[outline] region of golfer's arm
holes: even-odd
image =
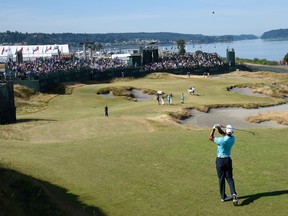
[[[213,128],[209,135],[208,139],[213,142],[214,142],[214,137],[215,129]]]
[[[218,126],[218,130],[219,134],[223,135],[224,137],[225,133],[220,126],[219,128]]]

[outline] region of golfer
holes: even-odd
[[[235,139],[233,135],[233,128],[231,125],[227,125],[226,128],[225,132],[222,130],[220,125],[219,124],[215,124],[209,136],[209,140],[210,140],[218,145],[217,151],[216,166],[217,173],[219,180],[219,184],[221,199],[222,202],[227,201],[233,200],[233,203],[235,206],[238,205],[237,195],[234,182],[232,170],[232,161],[230,157],[231,150],[233,145],[234,145]],[[230,188],[231,196],[227,196],[225,192],[225,179],[226,179]],[[214,134],[216,129],[218,129],[219,134],[223,135],[221,136],[223,137],[214,137]]]
[[[104,109],[105,115],[107,118],[108,116],[108,106],[106,105]]]

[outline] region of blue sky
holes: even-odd
[[[142,1],[130,0],[39,0],[1,0],[0,6],[1,10],[0,17],[0,32],[13,31],[33,33],[37,32],[50,33],[107,33],[130,32],[169,32],[193,34],[215,35],[236,34],[253,34],[260,36],[266,31],[283,28],[288,29],[288,15],[287,11],[288,7],[288,0],[172,0],[146,0]]]

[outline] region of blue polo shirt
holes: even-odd
[[[230,157],[232,147],[235,141],[235,137],[233,135],[231,136],[225,135],[227,136],[221,137],[216,137],[214,138],[214,142],[218,145],[217,152],[217,157]]]

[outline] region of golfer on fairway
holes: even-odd
[[[210,140],[218,145],[217,151],[216,166],[218,176],[219,180],[220,193],[221,197],[221,201],[226,201],[233,200],[233,203],[235,206],[238,205],[237,195],[233,178],[232,167],[232,161],[230,157],[231,150],[233,145],[234,145],[235,139],[236,138],[232,135],[233,133],[233,128],[231,125],[227,125],[226,128],[225,132],[222,130],[220,125],[219,124],[215,124],[209,136],[209,140]],[[225,192],[225,179],[226,179],[230,188],[231,196],[227,196]],[[219,134],[223,135],[221,136],[223,137],[214,137],[214,134],[216,129],[218,129]]]

